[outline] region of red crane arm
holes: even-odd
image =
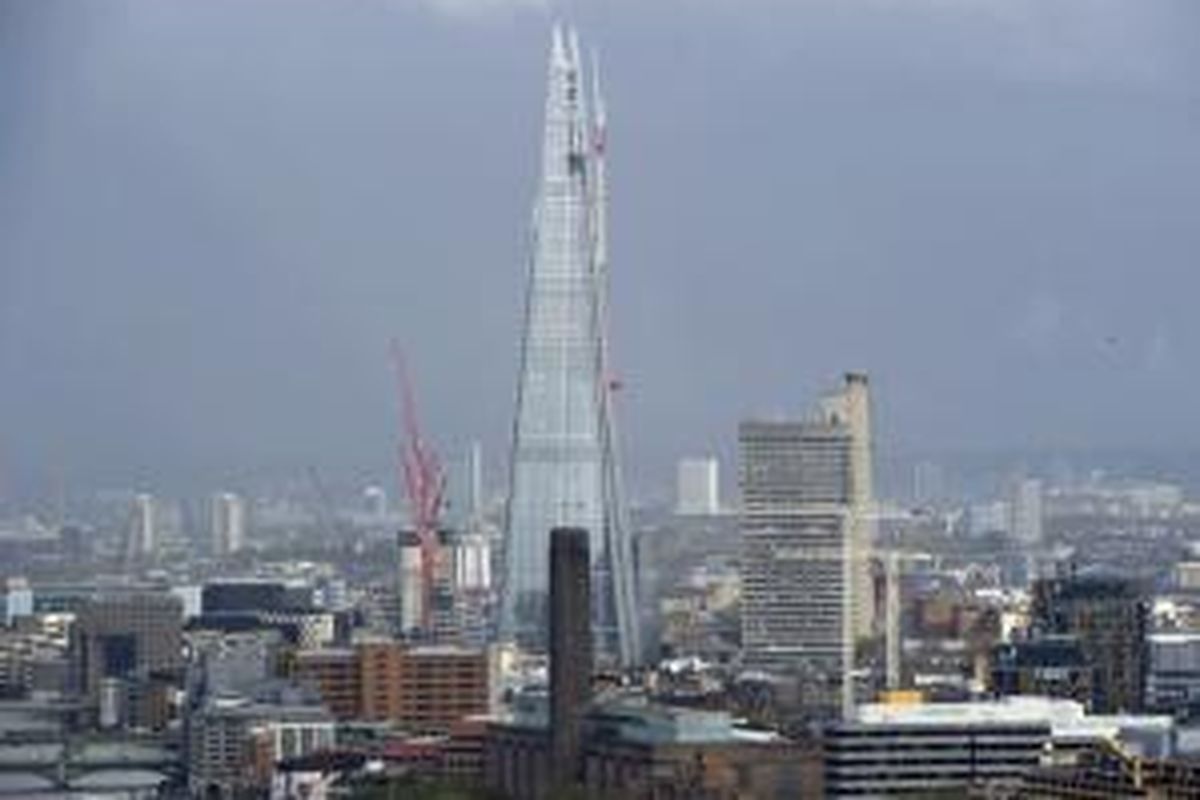
[[[444,476],[438,457],[422,436],[418,418],[415,395],[402,348],[394,339],[391,344],[391,354],[396,376],[400,405],[400,422],[402,437],[398,445],[398,452],[402,473],[402,486],[408,498],[414,527],[421,551],[421,558],[424,602],[423,614],[426,631],[430,629],[433,593],[438,557],[438,531],[444,491]]]

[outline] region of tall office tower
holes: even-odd
[[[562,526],[589,530],[593,555],[593,627],[600,656],[626,665],[635,663],[640,654],[628,522],[623,506],[612,397],[616,383],[609,368],[606,341],[607,250],[606,229],[605,114],[593,69],[591,116],[586,106],[578,37],[555,28],[551,50],[540,191],[535,208],[533,242],[511,458],[499,636],[534,651],[546,649],[549,530]]]
[[[409,530],[399,532],[399,548],[400,554],[397,592],[400,617],[397,622],[399,633],[406,636],[413,635],[421,629],[425,616],[426,594],[424,584],[420,544],[414,532]]]
[[[848,715],[852,705],[853,614],[852,591],[853,549],[850,498],[852,437],[849,428],[840,421],[821,419],[809,421],[745,421],[739,427],[740,479],[742,494],[742,642],[744,663],[748,668],[799,676],[811,694],[805,701],[813,715],[830,718]]]
[[[216,556],[231,556],[244,548],[246,536],[246,508],[244,500],[239,495],[229,492],[222,492],[213,496],[211,503],[211,527],[213,551]]]
[[[676,513],[683,515],[713,515],[719,512],[719,468],[717,459],[710,457],[703,458],[689,458],[680,460],[677,467],[677,494]]]
[[[485,532],[468,532],[455,535],[451,557],[453,564],[453,583],[456,590],[477,591],[486,591],[492,587],[490,540]]]
[[[1022,479],[1015,484],[1011,501],[1009,507],[1012,518],[1008,529],[1013,537],[1025,547],[1035,547],[1041,544],[1043,539],[1043,494],[1041,481],[1036,479]]]
[[[776,672],[798,673],[815,692],[808,702],[817,715],[847,715],[852,705],[851,670],[856,639],[870,634],[873,623],[874,589],[869,564],[873,516],[869,398],[865,374],[847,374],[842,392],[824,398],[814,416],[808,420],[748,421],[739,426],[740,481],[742,493],[743,579],[742,618],[744,660],[748,666]]]
[[[558,787],[577,782],[581,752],[582,720],[590,699],[593,668],[593,644],[589,610],[591,606],[589,533],[583,529],[559,528],[550,532],[550,700],[551,758]]]
[[[455,534],[450,552],[452,572],[451,581],[454,612],[454,624],[457,641],[468,646],[483,646],[487,644],[491,635],[489,624],[493,607],[491,539],[488,531],[481,527]]]
[[[131,506],[128,526],[124,543],[124,557],[127,565],[132,565],[153,556],[157,550],[159,537],[156,502],[154,497],[147,493],[140,493],[135,495]]]

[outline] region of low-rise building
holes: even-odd
[[[880,723],[844,723],[827,730],[824,747],[825,777],[829,798],[901,796],[927,791],[959,791],[965,795],[968,789],[1010,787],[1018,785],[1024,775],[1037,765],[1050,733],[1048,723],[995,720],[970,724],[952,720],[944,724]]]
[[[580,777],[583,792],[639,800],[666,798],[823,798],[820,748],[812,742],[797,742],[769,732],[741,728],[727,713],[675,708],[635,702],[617,701],[597,704],[584,717]],[[485,786],[517,800],[539,800],[553,797],[548,722],[541,699],[527,699],[514,715],[490,724],[484,746]]]
[[[332,749],[335,743],[336,723],[331,714],[312,697],[288,687],[274,687],[251,696],[213,697],[192,714],[188,735],[188,760],[189,786],[192,796],[226,798],[239,797],[271,787],[277,763]]]
[[[284,637],[274,629],[259,629],[242,632],[225,632],[208,630],[192,631],[185,635],[188,658],[188,689],[193,698],[201,698],[211,694],[242,693],[278,675]]]
[[[1200,765],[1191,760],[1173,759],[1146,759],[1117,746],[1105,745],[1083,754],[1074,764],[1048,763],[1030,772],[1024,779],[1015,797],[1021,800],[1093,800],[1098,797],[1107,800],[1142,800],[1146,798],[1191,798],[1200,796]]]
[[[1200,632],[1190,631],[1171,631],[1152,634],[1149,638],[1150,666],[1147,687],[1147,707],[1156,712],[1172,714],[1178,718],[1193,718],[1200,710]]]
[[[343,720],[355,719],[361,717],[362,701],[362,688],[360,664],[357,652],[351,648],[300,651],[296,653],[292,665],[292,676],[299,683],[309,686],[318,691],[324,702],[334,716]]]
[[[1029,773],[1048,759],[1070,762],[1099,746],[1114,743],[1147,757],[1164,758],[1174,754],[1176,728],[1171,717],[1132,715],[1089,715],[1082,704],[1072,700],[1031,697],[1011,697],[1000,700],[954,703],[871,704],[858,707],[854,720],[827,729],[824,744],[827,797],[883,797],[925,792],[1014,791]]]
[[[391,722],[411,734],[444,734],[465,718],[486,713],[489,709],[491,674],[488,651],[450,646],[413,646],[391,641],[364,642],[353,648],[301,652],[295,657],[293,677],[318,691],[331,711],[339,718]]]
[[[68,668],[65,646],[54,637],[37,630],[2,630],[0,634],[0,698],[23,698],[35,693],[61,694],[66,691]]]

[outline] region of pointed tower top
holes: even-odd
[[[566,64],[568,56],[565,47],[562,24],[555,23],[552,29],[552,37],[551,60],[552,64],[556,66]]]
[[[593,48],[590,53],[591,59],[591,82],[592,106],[594,118],[594,125],[596,129],[602,135],[606,125],[606,109],[601,88],[599,61],[597,51]]]
[[[573,27],[567,27],[567,38],[568,54],[572,67],[578,72],[581,68],[581,63],[579,39],[577,30]]]

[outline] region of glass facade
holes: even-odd
[[[593,558],[593,618],[599,652],[630,661],[636,649],[626,529],[621,511],[607,372],[605,364],[603,186],[602,117],[590,118],[585,104],[578,44],[574,36],[555,31],[551,55],[540,190],[536,205],[510,474],[500,630],[502,638],[534,650],[544,650],[547,644],[549,531],[556,526],[582,527],[590,532]]]

